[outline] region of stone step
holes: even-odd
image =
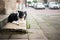
[[[20,21],[19,24],[9,23],[8,23],[1,29],[13,29],[17,30],[21,29],[26,30],[26,20],[22,20],[24,21]]]
[[[8,15],[0,15],[0,28],[1,28],[7,24],[8,22]]]

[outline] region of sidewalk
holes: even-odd
[[[47,39],[43,33],[43,32],[40,28],[38,24],[37,24],[35,20],[32,16],[31,13],[30,14],[28,10],[28,19],[30,23],[30,27],[31,25],[30,29],[27,29],[29,33],[28,32],[29,40],[47,40]],[[30,12],[31,12],[31,11],[30,10]]]
[[[28,33],[23,33],[22,35],[22,31],[20,34],[20,31],[14,32],[10,32],[6,33],[8,32],[4,33],[5,32],[1,33],[0,34],[0,40],[60,40],[60,15],[59,14],[55,15],[56,14],[52,15],[53,14],[48,15],[45,13],[42,12],[46,11],[45,12],[47,11],[45,10],[40,11],[42,10],[36,10],[32,8],[28,8],[24,9],[27,11],[27,20],[28,20],[30,25],[30,29],[27,29]],[[7,30],[6,29],[6,31],[7,31]]]
[[[27,10],[28,16],[27,15],[27,20],[29,20],[30,25],[30,29],[27,29],[28,33],[24,34],[19,34],[19,31],[18,33],[14,32],[16,33],[13,32],[5,33],[4,32],[0,33],[0,40],[47,40],[47,39],[43,33],[43,32],[40,28],[38,24],[37,24],[35,20],[29,12],[31,10]]]

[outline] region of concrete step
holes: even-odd
[[[19,29],[26,30],[26,20],[21,20],[20,19],[19,24],[12,23],[8,23],[1,29],[13,29],[18,30]]]
[[[8,15],[0,15],[0,28],[1,28],[7,24],[8,22]]]

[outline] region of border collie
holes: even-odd
[[[25,12],[19,11],[17,12],[19,13],[11,13],[8,18],[8,22],[14,23],[15,24],[19,24],[19,20],[18,22],[19,18],[23,18],[25,19],[23,20],[25,20],[27,16],[26,10]]]

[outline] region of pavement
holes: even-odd
[[[15,32],[4,33],[0,33],[0,40],[60,40],[60,9],[56,10],[46,9],[42,10],[38,10],[31,8],[27,8],[24,10],[26,10],[28,15],[27,16],[27,20],[28,20],[30,25],[30,29],[27,29],[28,33],[26,33],[20,34],[18,31],[17,33]]]
[[[30,10],[30,14],[29,15],[31,15],[31,16],[29,20],[31,19],[31,22],[33,22],[31,18],[33,18],[35,20],[36,24],[35,25],[37,24],[38,26],[36,26],[36,27],[40,27],[40,29],[38,30],[40,32],[39,30],[42,30],[43,35],[45,36],[46,39],[43,38],[45,40],[47,39],[47,40],[60,40],[60,20],[59,20],[60,19],[60,9],[43,9],[42,11],[41,9],[37,9],[37,10],[36,9],[33,9],[33,8],[29,9]],[[28,12],[29,13],[29,11]],[[33,23],[34,24],[34,23]],[[35,27],[35,26],[34,26]],[[36,30],[35,30],[36,31]],[[42,35],[42,34],[41,35]],[[41,37],[42,37],[42,36]]]

